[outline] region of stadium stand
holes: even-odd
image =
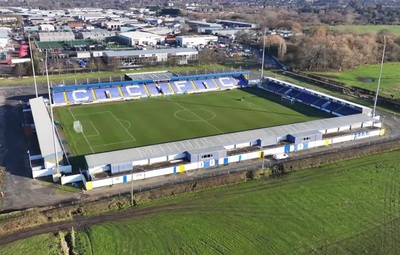
[[[206,90],[215,90],[219,89],[216,85],[212,80],[213,79],[202,79],[198,80],[195,80],[193,81],[198,89],[199,90],[201,91]]]
[[[147,84],[146,85],[148,90],[151,96],[158,96],[162,94],[160,91],[160,90],[155,83],[149,83]]]
[[[233,88],[237,86],[238,84],[237,80],[236,80],[232,77],[222,77],[214,79],[217,85],[222,89],[229,88]]]
[[[80,89],[76,90],[66,91],[67,97],[69,102],[75,103],[86,102],[94,101],[93,95],[90,89]]]
[[[291,98],[296,98],[296,96],[298,96],[301,92],[295,89],[292,89],[288,92],[286,92],[286,96],[293,97]]]
[[[175,93],[173,92],[171,87],[169,86],[167,82],[159,82],[158,84],[158,88],[161,94],[162,92],[165,95],[170,95]]]
[[[126,86],[121,86],[121,89],[123,93],[124,97],[128,98],[131,97],[147,97],[149,96],[144,86],[142,85],[128,85]]]
[[[170,84],[175,92],[176,94],[180,94],[185,93],[192,92],[196,90],[193,86],[190,80],[182,80],[180,81],[171,81]]]
[[[331,111],[335,111],[341,107],[342,105],[338,103],[334,102],[330,102],[329,104],[323,107],[325,109]]]
[[[243,77],[235,77],[236,81],[237,81],[237,85],[240,86],[247,86],[248,83],[247,82]]]
[[[55,104],[65,104],[68,102],[65,102],[64,93],[65,92],[55,92],[53,95],[53,100]]]
[[[346,116],[346,115],[350,115],[362,113],[362,112],[363,111],[359,110],[345,106],[342,107],[336,111],[339,114]]]
[[[113,99],[115,99],[122,98],[122,97],[117,87],[109,87],[105,88],[98,88],[94,89],[94,91],[98,100]]]
[[[266,84],[266,89],[274,93],[282,95],[284,93],[280,93],[280,91],[284,91],[282,90],[286,89],[283,85],[270,81]]]
[[[295,97],[297,98],[295,99],[301,100],[299,101],[307,103],[309,104],[313,104],[318,100],[321,98],[307,93],[301,93]]]
[[[326,99],[321,98],[312,104],[315,106],[318,106],[316,107],[322,108],[322,106],[328,102]]]

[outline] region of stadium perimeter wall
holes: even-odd
[[[197,169],[215,167],[232,163],[261,158],[274,155],[273,154],[294,152],[314,148],[345,142],[379,136],[384,134],[384,129],[379,128],[368,132],[358,132],[354,134],[338,136],[323,140],[299,144],[298,145],[290,144],[267,149],[261,149],[258,151],[231,156],[216,160],[211,160],[208,162],[199,162],[179,165],[177,166],[154,170],[135,173],[127,173],[124,175],[116,176],[104,179],[94,179],[91,181],[86,181],[85,186],[87,190],[118,184],[155,177],[173,174],[177,174]]]

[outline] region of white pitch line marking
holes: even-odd
[[[90,135],[86,135],[86,137],[90,137],[99,136],[100,135],[99,132],[95,126],[92,122],[93,121],[84,121],[82,122],[86,122],[90,123],[95,130],[97,134]]]
[[[130,141],[125,141],[112,143],[102,144],[91,146],[95,148],[97,147],[100,147],[105,146],[119,144],[126,143],[135,142],[135,140],[128,140]]]
[[[83,131],[82,133],[84,137],[92,152],[93,154],[94,152],[94,151],[87,138],[84,133]],[[71,108],[68,108],[69,111],[74,120],[76,121],[76,119],[71,110]]]
[[[224,132],[212,124],[210,123],[206,120],[205,120],[199,116],[198,115],[187,108],[183,106],[175,101],[174,101],[169,98],[167,99],[169,100],[177,104],[177,105],[191,113],[197,117],[201,120],[208,124],[209,125],[217,130],[221,133],[225,133]]]
[[[125,130],[134,141],[136,141],[135,137],[126,129],[128,128],[125,128],[118,118],[116,118],[114,114],[110,111],[108,111],[116,120]]]

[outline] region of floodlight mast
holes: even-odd
[[[35,91],[35,95],[37,99],[38,96],[38,92],[36,79],[34,63],[31,44],[30,37],[30,33],[28,37],[28,41],[30,52],[31,62],[33,75],[34,85]]]
[[[377,84],[375,97],[374,104],[373,108],[372,117],[375,117],[376,115],[376,108],[377,104],[378,96],[380,85],[382,72],[384,60],[385,54],[386,44],[386,40],[385,36],[383,37],[384,43],[382,57],[380,67],[379,75]]]
[[[57,150],[56,141],[55,127],[54,122],[54,116],[52,106],[52,100],[51,95],[50,84],[49,80],[47,63],[48,61],[48,52],[46,49],[45,60],[45,65],[46,75],[48,90],[49,104],[50,110],[50,114],[52,126],[53,144],[55,156],[56,172],[58,174],[60,173],[59,170],[58,154]]]
[[[265,27],[263,33],[262,37],[263,43],[262,58],[261,74],[261,84],[263,79],[264,74],[264,70],[265,54],[265,41],[266,29]]]

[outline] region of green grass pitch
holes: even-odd
[[[328,117],[328,114],[297,103],[293,105],[281,102],[281,98],[257,88],[246,88],[215,92],[143,99],[129,101],[55,108],[56,118],[61,122],[64,134],[74,155],[80,155],[148,145],[214,135],[245,130],[302,122]],[[79,120],[83,127],[83,133],[76,133],[73,127],[73,120]]]

